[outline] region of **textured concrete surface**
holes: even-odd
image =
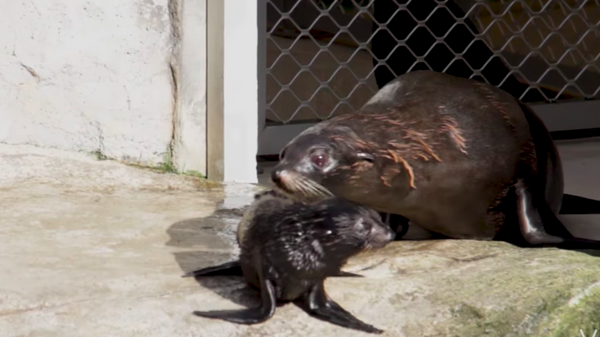
[[[204,323],[191,317],[190,312],[202,304],[204,295],[194,281],[179,277],[183,272],[175,254],[185,249],[168,243],[173,235],[186,238],[188,231],[177,226],[180,221],[195,223],[196,219],[210,215],[219,204],[233,208],[242,206],[252,194],[252,186],[217,187],[200,179],[152,172],[80,155],[29,147],[0,145],[0,273],[0,336],[179,336],[202,335],[210,331],[203,328]],[[220,251],[229,249],[235,222],[229,228],[195,243],[194,250]],[[213,334],[223,328],[214,326]],[[224,198],[224,193],[231,194],[232,198]],[[203,264],[202,258],[195,263]]]
[[[309,317],[292,304],[278,308],[273,318],[264,324],[244,326],[192,316],[191,311],[255,306],[257,297],[240,278],[213,278],[199,281],[180,277],[185,271],[235,258],[234,232],[237,221],[258,187],[251,185],[219,185],[192,177],[164,174],[75,154],[24,146],[0,146],[0,336],[12,337],[129,336],[334,336],[359,336],[364,334],[339,328]],[[364,274],[364,278],[330,279],[325,283],[330,296],[359,318],[386,330],[385,336],[578,336],[580,328],[590,336],[600,325],[598,319],[600,272],[599,258],[580,252],[568,252],[550,249],[521,250],[504,243],[451,241],[394,243],[379,251],[352,260],[347,269]],[[597,169],[600,165],[598,143],[571,143],[561,149],[566,162],[568,191],[598,198]],[[600,223],[588,215],[589,224]]]
[[[17,0],[2,2],[3,10],[10,14],[0,22],[0,143],[34,145],[60,149],[90,152],[99,151],[108,157],[153,165],[163,161],[171,140],[175,136],[176,162],[185,169],[203,171],[204,165],[189,161],[189,157],[201,157],[206,150],[196,142],[204,135],[204,73],[200,70],[183,75],[178,86],[174,84],[173,70],[202,69],[205,62],[204,14],[192,5],[187,6],[189,12],[171,16],[169,5],[177,9],[177,0],[146,0],[124,1]],[[181,30],[185,28],[189,36],[196,36],[195,40],[182,46],[171,26]],[[174,114],[174,101],[178,96],[181,100],[177,106],[181,114]],[[189,147],[188,142],[194,142],[195,154]],[[174,47],[180,52],[171,59]],[[174,136],[174,125],[178,130]]]

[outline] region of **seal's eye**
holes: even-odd
[[[374,159],[374,157],[372,154],[363,152],[359,152],[361,153],[357,153],[357,157],[360,159],[367,161],[371,163],[373,163]]]
[[[316,153],[312,155],[311,155],[310,159],[313,165],[314,165],[319,168],[321,168],[325,166],[329,161],[329,157],[326,154],[322,153]]]

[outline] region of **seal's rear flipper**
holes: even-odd
[[[206,312],[194,311],[193,314],[200,317],[219,319],[240,324],[255,324],[264,322],[273,316],[276,308],[276,299],[274,287],[272,283],[261,276],[261,298],[262,302],[260,307],[251,309],[231,310],[205,311]]]
[[[301,300],[296,301],[295,304],[301,308],[311,316],[330,323],[343,327],[369,333],[380,334],[384,332],[384,331],[361,321],[345,310],[338,304],[329,298],[325,292],[323,281],[320,282],[320,283],[314,286],[308,293],[303,296]]]
[[[557,248],[571,250],[585,250],[589,249],[594,250],[600,250],[600,241],[591,240],[587,239],[575,238],[565,239],[565,241],[557,245]]]
[[[186,277],[211,276],[243,276],[242,270],[238,260],[224,263],[219,265],[213,266],[191,271],[181,276]]]
[[[515,186],[515,191],[517,203],[517,216],[521,234],[529,246],[543,246],[560,244],[567,238],[572,238],[572,236],[552,211],[543,197],[538,196],[536,199],[528,187],[521,179]]]
[[[563,194],[562,205],[559,214],[600,214],[600,201],[583,197],[573,195],[569,194]]]
[[[531,246],[555,246],[561,249],[600,249],[600,241],[578,238],[574,238],[568,230],[556,215],[550,208],[543,198],[533,199],[533,196],[526,186],[520,182],[516,186],[515,190],[517,198],[517,212],[519,220],[519,224],[523,238]]]

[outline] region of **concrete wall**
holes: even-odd
[[[205,0],[3,0],[0,26],[0,143],[15,144],[29,144],[75,151],[100,152],[108,157],[151,165],[159,163],[169,154],[180,169],[206,172],[205,109]]]

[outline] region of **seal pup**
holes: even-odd
[[[264,322],[274,315],[277,301],[291,301],[313,317],[347,328],[380,335],[383,331],[359,320],[328,296],[324,287],[324,281],[327,277],[339,275],[341,268],[349,258],[366,250],[381,248],[394,239],[394,232],[381,221],[381,217],[376,211],[355,204],[343,198],[333,197],[320,200],[313,203],[304,203],[292,200],[274,191],[270,191],[257,196],[258,207],[254,207],[250,219],[245,227],[237,232],[241,251],[239,261],[228,264],[238,263],[248,284],[259,290],[261,295],[261,305],[252,309],[208,311],[195,311],[194,314],[201,317],[219,319],[242,324],[254,324]],[[188,273],[184,276],[206,275],[215,271],[215,266]],[[217,271],[224,271],[222,265],[216,267]]]
[[[335,117],[312,126],[291,140],[280,152],[280,161],[272,171],[271,179],[277,187],[291,193],[302,193],[309,189],[296,189],[296,181],[309,181],[312,189],[326,189],[334,194],[383,213],[400,215],[421,228],[446,238],[507,241],[520,246],[558,246],[562,248],[599,248],[599,241],[573,237],[557,217],[563,197],[563,172],[558,152],[546,127],[530,108],[506,92],[486,83],[431,71],[415,71],[400,76],[383,87],[357,112]]]
[[[298,188],[303,192],[295,194],[286,193],[285,191],[271,189],[254,194],[254,200],[244,212],[242,218],[238,224],[236,232],[236,243],[241,247],[245,233],[254,220],[256,212],[264,213],[271,209],[275,210],[292,205],[297,202],[308,203],[334,196],[328,190],[308,187],[305,191],[302,186],[309,186],[308,184],[304,184],[300,178]],[[220,264],[191,271],[183,275],[183,277],[214,276],[244,276],[239,259]],[[335,275],[330,276],[353,277],[361,277],[361,275],[340,271]],[[303,196],[308,194],[308,197]]]

